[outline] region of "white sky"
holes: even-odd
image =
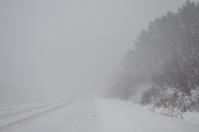
[[[129,49],[133,48],[133,43],[138,33],[147,26],[148,22],[156,17],[164,14],[169,10],[176,10],[178,6],[182,4],[184,0],[1,0],[0,3],[0,65],[0,105],[15,103],[24,103],[30,101],[35,101],[59,98],[65,98],[69,99],[81,95],[86,96],[101,91],[110,86],[113,72],[118,69],[123,58]]]

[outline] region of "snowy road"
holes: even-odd
[[[158,114],[152,113],[140,106],[135,104],[125,103],[121,101],[116,100],[112,100],[100,98],[96,98],[94,99],[86,99],[81,101],[77,101],[63,106],[61,105],[52,110],[27,119],[28,120],[18,122],[7,127],[0,129],[0,132],[152,132],[150,131],[157,132],[198,132],[199,126],[199,122],[196,120],[192,120],[191,122],[188,120],[172,119]],[[195,117],[198,116],[198,113]]]
[[[59,102],[55,103],[47,104],[42,104],[34,106],[35,105],[31,106],[21,107],[17,108],[13,108],[9,110],[5,111],[0,111],[0,130],[2,130],[3,129],[27,120],[29,120],[34,117],[39,116],[46,113],[60,108],[65,106],[69,104],[69,102]]]
[[[95,101],[89,101],[85,100],[87,101],[74,102],[68,105],[65,105],[65,107],[58,108],[48,112],[43,112],[45,113],[38,115],[40,116],[35,116],[30,119],[10,125],[11,126],[1,129],[0,128],[0,132],[81,132],[98,132],[95,130],[99,130],[97,125],[99,124],[96,119],[96,108],[94,102]]]

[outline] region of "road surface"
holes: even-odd
[[[141,106],[134,104],[130,104],[120,101],[113,100],[100,98],[96,98],[94,99],[87,99],[73,102],[69,104],[56,108],[52,110],[27,119],[7,126],[1,129],[0,128],[0,132],[152,132],[150,131],[157,132],[198,132],[199,128],[199,122],[193,120],[190,122],[186,120],[174,119],[151,112],[147,110]]]

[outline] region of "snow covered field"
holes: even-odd
[[[9,124],[5,127],[0,128],[0,132],[198,132],[199,126],[199,113],[188,113],[184,115],[184,120],[171,118],[155,113],[150,112],[145,108],[139,105],[127,102],[117,100],[100,98],[88,99],[79,101],[75,101],[69,104],[63,103],[57,103],[53,105],[48,105],[44,107],[41,107],[30,110],[29,112],[25,111],[25,107],[19,112],[11,115],[7,114],[7,117],[0,118],[0,124],[2,125],[6,120],[12,121],[16,122]],[[6,109],[0,111],[5,113]],[[4,116],[1,112],[0,116]],[[36,114],[38,116],[32,116]],[[21,120],[18,122],[16,121]]]

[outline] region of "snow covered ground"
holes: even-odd
[[[117,100],[100,98],[90,98],[79,101],[75,101],[67,105],[62,103],[50,106],[40,108],[36,108],[30,112],[23,112],[19,114],[14,114],[7,117],[11,118],[15,117],[16,121],[17,121],[16,115],[17,116],[25,117],[25,120],[8,125],[5,127],[0,128],[0,132],[198,132],[199,126],[199,113],[188,113],[184,115],[184,120],[171,118],[155,113],[150,112],[145,108],[139,105],[127,102]],[[31,115],[38,115],[32,117]],[[4,113],[6,110],[4,108]]]
[[[0,112],[0,129],[2,129],[10,126],[15,124],[29,119],[35,116],[37,116],[46,112],[56,109],[69,103],[69,102],[58,102],[54,103],[46,104],[28,105],[24,105],[16,107],[10,107],[6,109],[2,109]]]
[[[127,103],[121,101],[115,100],[108,100],[100,99],[97,104],[98,104],[99,111],[103,124],[103,132],[198,132],[199,126],[199,122],[195,121],[191,122],[185,118],[185,120],[177,119],[170,118],[156,113],[152,113],[152,112],[137,104]],[[197,114],[197,119],[199,118],[199,114]]]

